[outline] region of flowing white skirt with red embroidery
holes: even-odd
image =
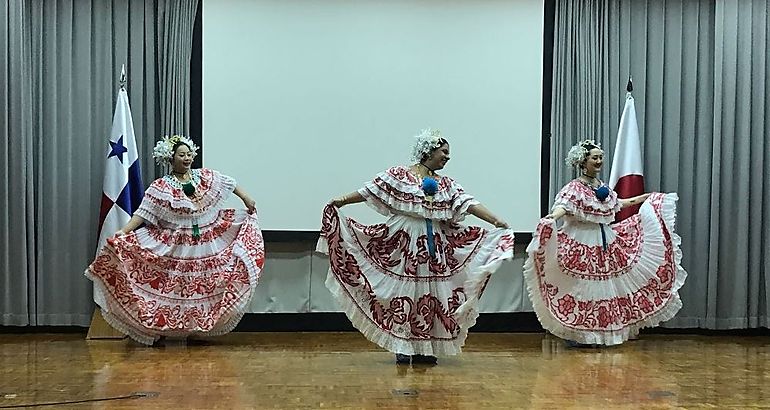
[[[654,326],[673,317],[681,307],[678,291],[685,281],[686,273],[681,266],[680,237],[674,232],[677,194],[653,193],[641,207],[639,213],[617,224],[603,225],[607,246],[603,247],[601,226],[595,223],[581,222],[568,217],[563,227],[557,230],[552,220],[542,219],[527,250],[529,256],[524,266],[524,274],[533,307],[543,327],[556,336],[586,344],[616,345],[636,336],[641,328]]]
[[[326,206],[323,214],[321,236],[316,250],[329,255],[331,266],[325,283],[355,327],[371,341],[391,352],[412,355],[453,355],[460,352],[466,338],[468,329],[473,326],[478,315],[477,304],[487,282],[503,261],[512,258],[514,242],[513,232],[509,229],[495,229],[490,231],[477,227],[452,226],[434,221],[435,258],[430,257],[427,244],[426,223],[424,219],[398,215],[391,216],[385,224],[363,225],[350,218],[343,217],[334,206]]]
[[[138,229],[130,234],[110,239],[84,274],[95,283],[95,300],[101,307],[104,318],[115,328],[142,344],[151,344],[161,336],[220,335],[231,331],[240,321],[252,298],[259,279],[264,261],[264,244],[256,216],[240,210],[222,209],[211,222],[200,226],[200,238],[193,238],[191,228],[170,229],[153,226]]]

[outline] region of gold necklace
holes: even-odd
[[[172,170],[172,174],[179,182],[184,183],[189,182],[191,179],[189,172],[189,171],[182,173],[181,174]]]
[[[435,178],[437,175],[434,171],[425,165],[421,163],[418,163],[415,172],[420,179],[427,177]],[[421,165],[428,172],[424,175],[419,171],[420,167]]]
[[[584,184],[592,188],[595,188],[594,183],[595,180],[597,182],[596,186],[600,185],[597,178],[595,177],[590,177],[584,174],[583,174],[577,179],[580,181]],[[589,181],[586,181],[580,177],[591,178]]]

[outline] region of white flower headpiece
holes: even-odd
[[[580,166],[585,160],[588,157],[590,149],[595,147],[601,149],[601,147],[593,140],[588,140],[588,139],[579,142],[575,145],[571,147],[565,159],[565,163],[570,167],[579,168]]]
[[[440,146],[441,146],[442,141],[445,141],[439,130],[434,130],[429,128],[424,130],[418,135],[415,138],[415,143],[412,150],[412,159],[418,162],[422,160],[424,156]]]
[[[194,156],[197,155],[198,146],[195,145],[191,139],[182,135],[174,135],[170,136],[165,136],[157,142],[153,150],[153,156],[157,164],[162,165],[169,165],[169,163],[174,154],[173,147],[178,143],[183,143],[187,145]]]

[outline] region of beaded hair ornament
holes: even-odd
[[[566,165],[575,168],[579,168],[584,162],[588,156],[590,149],[596,148],[601,149],[601,147],[593,140],[588,139],[579,142],[575,145],[571,147],[565,159]]]
[[[182,135],[174,135],[170,136],[165,136],[157,142],[153,150],[153,154],[152,155],[158,165],[169,166],[172,158],[174,154],[173,149],[177,143],[183,143],[188,146],[193,156],[196,156],[198,147],[194,144],[192,140]]]
[[[424,156],[442,145],[446,140],[441,135],[440,130],[434,130],[429,128],[422,131],[419,135],[415,136],[415,142],[412,149],[412,160],[419,162],[423,159]]]

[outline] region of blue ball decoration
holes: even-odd
[[[610,190],[608,186],[604,185],[602,185],[594,190],[595,192],[596,197],[601,201],[605,201],[610,194]]]
[[[422,181],[422,190],[426,196],[431,196],[435,195],[438,189],[438,185],[437,181],[433,178],[429,177],[424,177]]]

